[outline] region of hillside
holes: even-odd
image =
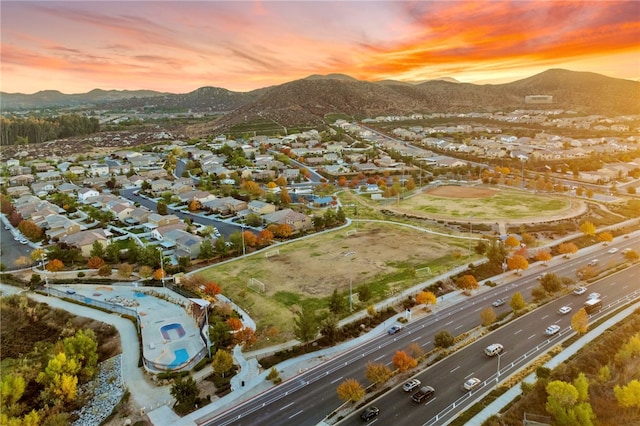
[[[284,126],[291,126],[300,124],[315,125],[322,124],[327,114],[340,113],[356,117],[373,117],[381,115],[440,112],[489,112],[519,109],[560,109],[573,110],[582,114],[620,115],[640,113],[640,82],[612,78],[592,73],[583,73],[557,69],[548,71],[519,81],[498,85],[478,85],[440,80],[433,80],[418,84],[412,84],[388,80],[374,83],[348,79],[341,75],[299,80],[272,87],[255,101],[239,108],[201,131],[210,132],[230,127],[237,124],[259,120],[272,120]],[[540,105],[524,103],[527,95],[553,95],[553,103]]]

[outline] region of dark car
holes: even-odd
[[[421,403],[426,400],[431,398],[434,395],[435,391],[433,387],[429,386],[424,386],[417,392],[412,396],[412,400],[417,403]]]
[[[395,325],[388,329],[388,334],[391,335],[395,334],[400,331],[401,331],[402,327],[399,325]]]
[[[378,408],[374,406],[370,406],[363,411],[360,416],[362,420],[369,421],[379,415],[379,408]]]

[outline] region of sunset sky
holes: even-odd
[[[588,1],[411,1],[252,1],[47,1],[1,1],[1,21],[1,91],[31,93],[52,88],[65,93],[80,93],[95,89],[145,89],[184,94],[203,86],[214,86],[242,92],[303,78],[312,74],[343,73],[362,80],[374,81],[388,79],[416,81],[447,77],[470,83],[502,83],[525,78],[551,68],[594,72],[617,78],[640,80],[640,2]]]

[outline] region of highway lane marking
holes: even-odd
[[[331,384],[333,384],[343,379],[343,376],[340,377],[332,381]]]
[[[376,361],[377,361],[382,358],[386,356],[387,355],[382,354],[384,355],[381,355],[378,357],[373,360]]]
[[[515,335],[523,331],[521,330],[523,329],[520,329],[516,331],[515,330],[514,335]]]
[[[415,342],[415,341],[420,339],[423,337],[419,336],[415,338],[410,341]]]
[[[294,405],[295,402],[292,402],[287,405],[281,408],[280,407],[280,411],[284,410],[293,405]]]
[[[290,419],[302,413],[304,411],[302,410],[301,410],[296,413],[290,416],[289,419]]]
[[[450,373],[452,373],[461,367],[459,366],[455,367],[454,369],[450,370]]]
[[[474,376],[475,372],[470,373],[469,375],[465,376],[465,380],[466,379],[470,377]]]
[[[463,327],[465,325],[462,324],[458,326],[453,329],[456,330]]]
[[[528,290],[531,289],[535,286],[532,285],[525,288]]]
[[[550,315],[546,315],[541,318],[541,319],[545,319]]]
[[[453,320],[448,322],[445,324],[445,326],[448,325],[452,324],[454,321]]]
[[[436,397],[435,397],[429,401],[423,405],[425,405],[425,406],[431,403],[436,400]]]
[[[626,285],[621,288],[624,289],[625,289],[629,286],[627,285]]]
[[[534,333],[533,335],[532,335],[527,339],[530,339],[536,336]]]
[[[617,283],[614,282],[609,285],[612,286],[613,286],[617,284]]]
[[[483,309],[484,308],[480,307],[475,310],[473,311],[476,312],[477,312]]]

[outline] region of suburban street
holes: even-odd
[[[538,284],[536,277],[542,272],[553,272],[560,276],[575,277],[575,270],[597,256],[601,265],[612,266],[623,261],[620,252],[609,254],[607,250],[614,246],[620,249],[631,247],[637,249],[640,237],[636,235],[628,239],[621,239],[609,247],[595,246],[570,259],[564,259],[549,267],[536,266],[505,284],[471,297],[464,302],[410,323],[399,333],[389,337],[386,332],[374,337],[355,349],[344,353],[215,417],[209,417],[208,425],[252,425],[258,423],[271,424],[314,425],[342,404],[335,391],[339,383],[348,378],[354,378],[364,384],[369,383],[365,376],[365,364],[370,361],[391,364],[392,355],[398,350],[404,350],[411,342],[419,342],[426,352],[433,348],[433,335],[444,328],[456,336],[480,324],[479,312],[498,298],[509,298],[519,290],[526,299],[530,299],[531,289]],[[409,397],[397,388],[378,403],[381,409],[380,424],[402,424],[394,416],[401,415],[405,424],[420,424],[444,410],[452,403],[465,395],[459,388],[466,378],[474,376],[484,381],[495,379],[497,360],[488,359],[481,353],[484,347],[497,341],[505,345],[505,353],[499,357],[502,364],[500,378],[504,377],[516,367],[513,363],[525,354],[529,357],[549,348],[551,343],[542,333],[547,326],[556,323],[561,326],[563,336],[569,326],[571,315],[561,316],[556,313],[560,306],[567,305],[577,311],[586,298],[587,294],[580,296],[569,295],[557,300],[479,340],[438,364],[438,368],[419,374],[418,378],[436,389],[436,397],[427,402],[426,408],[415,407]],[[589,286],[589,292],[598,291],[603,295],[604,313],[607,305],[639,289],[629,284],[637,281],[638,265],[625,271],[611,276]],[[496,309],[497,314],[510,309],[508,303]],[[404,405],[412,408],[408,415]],[[463,407],[459,406],[452,412],[459,412]],[[444,387],[441,383],[456,384]],[[361,422],[357,415],[353,421]],[[560,333],[552,339],[559,339]],[[489,389],[489,384],[482,391]]]

